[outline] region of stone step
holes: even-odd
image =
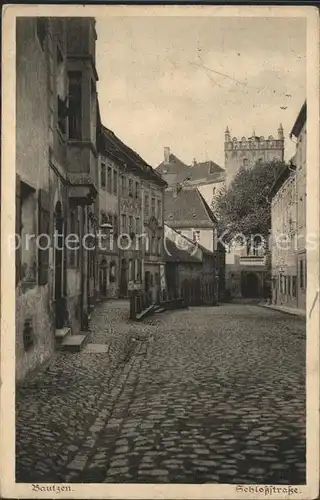
[[[152,304],[141,312],[136,315],[136,320],[140,320],[149,315],[152,313],[153,313],[155,306],[156,305]]]
[[[55,331],[55,339],[57,344],[61,344],[63,341],[67,339],[71,332],[71,329],[68,327],[63,327],[65,328],[57,329]]]
[[[154,311],[156,314],[165,312],[166,310],[166,308],[159,306],[158,307],[154,309]]]
[[[61,345],[61,349],[62,351],[73,352],[80,352],[84,346],[85,345],[86,335],[71,335],[63,341]]]

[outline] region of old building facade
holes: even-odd
[[[250,248],[249,250],[234,243],[226,253],[226,287],[232,297],[255,298],[261,298],[265,297],[269,294],[270,284],[270,276],[269,262],[267,248]],[[277,139],[270,135],[268,138],[261,136],[256,136],[254,131],[252,137],[232,138],[228,126],[225,131],[225,142],[224,146],[225,154],[225,163],[226,187],[228,188],[235,176],[241,168],[250,168],[259,163],[265,163],[277,160],[283,162],[284,154],[284,132],[281,123],[278,129]]]
[[[165,249],[166,271],[167,295],[170,300],[181,297],[183,297],[186,304],[192,305],[207,304],[213,304],[214,291],[213,270],[215,263],[214,253],[204,248],[197,242],[192,241],[181,233],[165,225]]]
[[[203,249],[204,253],[209,252],[213,257],[211,260],[211,272],[206,275],[208,285],[212,286],[212,302],[217,301],[224,288],[224,259],[220,257],[221,251],[224,255],[224,250],[221,246],[217,245],[217,236],[216,234],[217,220],[200,192],[197,188],[187,187],[178,187],[168,188],[165,193],[165,224],[193,242]]]
[[[119,160],[110,150],[108,139],[108,130],[100,122],[99,127],[98,151],[99,155],[98,167],[99,175],[98,188],[99,192],[98,199],[98,211],[97,216],[100,238],[97,246],[98,262],[98,281],[99,299],[119,298],[119,293],[120,278],[119,271],[119,250],[118,246],[119,226],[119,204],[120,188],[119,184],[120,172]]]
[[[135,152],[120,140],[111,130],[102,126],[102,137],[99,144],[100,158],[100,177],[99,198],[100,224],[109,225],[106,231],[106,238],[113,248],[100,253],[100,294],[103,298],[118,297],[127,298],[133,290],[147,292],[153,302],[159,300],[160,294],[165,287],[165,283],[161,278],[164,274],[163,231],[163,212],[165,181]],[[103,291],[101,287],[105,283]]]
[[[270,193],[271,203],[271,251],[272,273],[272,302],[276,305],[285,305],[297,307],[297,271],[296,246],[296,236],[297,236],[295,224],[297,211],[296,200],[296,172],[295,168],[292,164],[291,166],[285,166],[274,184]]]
[[[296,218],[297,224],[297,265],[298,287],[297,297],[298,301],[297,305],[299,309],[305,309],[306,305],[307,277],[307,256],[306,245],[307,241],[306,212],[307,189],[306,188],[307,160],[307,104],[305,101],[298,115],[291,132],[291,138],[294,138],[296,142],[296,151],[295,155],[296,175],[297,214]]]
[[[275,160],[283,161],[284,157],[284,133],[282,125],[280,124],[276,138],[271,135],[266,138],[262,136],[256,136],[254,131],[252,137],[241,137],[243,138],[232,137],[229,128],[226,126],[225,135],[224,149],[225,157],[225,166],[226,186],[229,186],[232,180],[242,166],[244,168],[249,168],[253,166],[257,163],[266,163]]]
[[[296,142],[296,153],[289,165],[285,166],[273,186],[269,195],[271,202],[271,216],[272,280],[272,302],[276,305],[292,307],[304,310],[306,306],[306,280],[307,272],[306,249],[306,129],[306,117],[307,109],[305,102],[298,115],[290,135]]]
[[[88,206],[92,204],[97,193],[96,180],[97,155],[96,148],[96,106],[95,33],[94,20],[87,18],[22,18],[17,20],[17,40],[16,63],[17,73],[16,116],[16,232],[22,243],[16,253],[16,376],[19,381],[31,370],[48,358],[54,350],[56,332],[65,328],[74,333],[86,328],[89,302],[88,254],[78,242],[90,228],[88,217]]]

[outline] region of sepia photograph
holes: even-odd
[[[318,12],[307,7],[248,7],[233,8],[190,6],[107,6],[32,6],[3,13],[14,50],[9,49],[3,91],[6,98],[3,147],[2,208],[9,216],[2,219],[2,342],[2,413],[14,428],[6,432],[1,481],[11,453],[12,485],[20,487],[21,498],[69,498],[74,494],[97,498],[93,485],[100,485],[99,498],[171,498],[164,486],[173,484],[182,489],[170,490],[173,498],[258,498],[262,496],[315,498],[318,490],[318,449],[319,227],[318,29]],[[156,485],[147,495],[134,487]],[[231,486],[229,493],[213,489],[222,485]],[[189,494],[187,486],[203,488]]]

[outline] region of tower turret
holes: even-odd
[[[284,133],[282,124],[280,122],[280,125],[278,129],[278,138],[279,140],[283,140],[284,138]]]
[[[227,126],[225,130],[225,142],[227,142],[231,141],[231,137],[230,132],[228,126]]]

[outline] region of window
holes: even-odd
[[[141,281],[142,271],[142,264],[141,260],[138,260],[136,261],[137,265],[137,271],[136,278],[137,276],[137,281]]]
[[[139,271],[139,261],[140,260],[136,259],[134,261],[134,279],[135,281],[139,281],[138,275]]]
[[[151,215],[154,216],[155,216],[155,199],[153,196],[151,199]]]
[[[144,249],[146,254],[147,254],[151,253],[149,252],[150,246],[150,236],[148,235],[147,234],[145,239],[144,237]]]
[[[131,216],[129,216],[129,232],[130,236],[132,234],[134,230],[133,225],[133,217]]]
[[[56,79],[57,99],[58,121],[58,126],[63,135],[66,133],[66,119],[68,115],[67,99],[65,95],[65,88],[64,65],[64,61],[63,56],[58,45],[57,48],[57,58]]]
[[[109,271],[109,281],[110,283],[114,283],[116,280],[116,265],[114,261],[113,260],[110,264]]]
[[[135,277],[135,275],[134,277],[135,271],[134,260],[130,259],[129,260],[129,270],[128,275],[129,273],[129,279],[130,281],[134,281]]]
[[[157,200],[157,216],[160,221],[162,217],[162,213],[161,200]]]
[[[290,295],[291,293],[291,276],[287,276],[286,279],[287,283],[286,284],[286,291],[287,295]]]
[[[115,236],[118,235],[118,219],[117,215],[114,215],[113,227],[113,231]]]
[[[291,282],[292,290],[291,288],[292,292],[291,294],[294,299],[297,295],[297,280],[296,276],[292,276],[292,280]]]
[[[29,185],[21,181],[20,177],[16,174],[16,234],[20,235],[22,243],[27,241],[28,245],[17,245],[16,254],[16,283],[22,281],[23,286],[32,286],[36,285],[37,273],[37,251],[35,239],[28,240],[28,235],[32,235],[36,233],[37,222],[36,218],[37,208],[36,202],[35,189]],[[42,216],[45,215],[49,216],[48,208],[44,207],[48,213],[42,213],[42,206],[39,198],[39,234],[48,234],[48,227],[43,227],[42,222]],[[40,282],[41,261],[39,264],[39,284],[45,284]],[[45,240],[39,243],[43,247],[49,243]],[[49,253],[45,251],[38,251],[39,259],[42,253]],[[49,270],[47,265],[46,272]]]
[[[127,215],[123,214],[121,216],[121,226],[120,230],[122,233],[126,232],[126,216]]]
[[[155,236],[152,236],[152,242],[151,251],[152,255],[157,255],[157,240]]]
[[[122,195],[126,195],[126,178],[122,173],[121,178],[121,193]]]
[[[131,179],[129,179],[129,186],[128,193],[130,197],[133,197],[133,180]]]
[[[135,196],[138,200],[140,197],[140,185],[138,181],[135,184]]]
[[[162,239],[160,236],[158,239],[158,256],[161,256],[162,254]]]
[[[200,240],[200,232],[199,230],[195,230],[194,232],[193,230],[193,241],[195,242],[199,242]]]
[[[80,140],[82,139],[82,91],[81,87],[82,81],[82,72],[68,72],[69,84],[69,108],[68,123],[69,129],[68,131],[69,135],[69,139],[73,139]]]
[[[247,167],[248,165],[248,158],[243,158],[243,167]]]
[[[106,167],[105,163],[101,163],[101,187],[104,188],[106,187]]]
[[[135,232],[138,234],[140,234],[140,217],[136,217],[135,222]]]
[[[90,78],[90,132],[90,137],[93,142],[95,142],[96,136],[96,127],[97,105],[97,100],[96,85],[94,80]]]
[[[301,258],[299,265],[300,270],[299,274],[300,278],[300,289],[304,289],[305,288],[304,273],[304,262]]]
[[[107,170],[107,188],[108,192],[112,193],[112,168],[109,166]]]
[[[115,169],[114,171],[113,182],[113,192],[116,196],[118,192],[118,173]]]
[[[284,277],[282,274],[280,277],[280,293],[283,294],[284,294]]]
[[[305,261],[304,277],[305,278],[304,280],[305,288],[307,288],[307,261]]]
[[[146,218],[149,214],[149,195],[145,195],[145,212]]]

